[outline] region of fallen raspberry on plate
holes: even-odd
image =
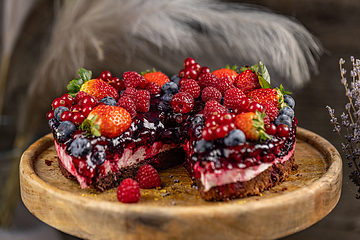
[[[128,179],[123,180],[117,190],[117,197],[120,202],[125,203],[135,203],[139,201],[141,196],[139,186],[137,182],[130,178],[126,178]]]
[[[138,183],[141,189],[148,189],[156,187],[159,187],[161,184],[161,179],[159,175],[158,174],[157,170],[150,165],[144,165],[139,169],[135,178],[135,179]]]

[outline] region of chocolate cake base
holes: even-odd
[[[256,195],[260,195],[264,191],[277,185],[286,180],[292,168],[294,160],[293,155],[287,162],[274,164],[267,169],[263,172],[254,178],[248,181],[244,182],[239,182],[213,187],[208,191],[204,192],[204,187],[201,182],[200,179],[196,179],[196,185],[197,183],[199,193],[202,198],[209,201],[226,201],[231,199],[251,196]]]
[[[104,176],[97,179],[92,183],[91,187],[96,189],[101,192],[110,189],[114,188],[119,186],[119,185],[123,179],[130,178],[134,179],[137,173],[138,169],[142,166],[146,164],[150,164],[151,165],[158,170],[170,168],[171,167],[183,163],[185,154],[182,148],[174,148],[167,151],[161,153],[150,159],[147,159],[141,162],[128,167],[120,169],[118,173],[111,172]],[[62,174],[68,179],[76,181],[76,179],[63,165],[60,159],[58,158],[59,167]]]

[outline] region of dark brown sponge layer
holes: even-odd
[[[196,183],[198,187],[199,193],[202,198],[206,200],[213,201],[225,201],[236,198],[245,197],[256,195],[260,195],[260,193],[279,184],[287,179],[292,168],[294,160],[293,155],[287,162],[274,164],[267,169],[263,172],[254,178],[248,181],[244,182],[239,182],[213,187],[207,192],[204,191],[204,187],[201,182],[200,179],[196,179]]]

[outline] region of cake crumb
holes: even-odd
[[[82,197],[86,197],[87,195],[86,194],[82,194]]]
[[[158,201],[159,199],[158,198],[154,198],[154,201]]]
[[[283,191],[285,191],[289,189],[287,187],[283,187],[282,190]]]
[[[176,202],[174,201],[173,200],[172,205],[176,205]]]
[[[45,163],[47,166],[51,166],[52,162],[51,160],[47,160],[46,158]]]
[[[164,193],[168,192],[164,189],[160,190],[160,192]]]

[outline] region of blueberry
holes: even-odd
[[[294,109],[295,105],[295,100],[289,95],[284,95],[284,102],[288,104],[290,108]]]
[[[161,100],[165,102],[171,102],[173,95],[174,94],[167,93],[165,94],[164,95],[160,97],[160,101]]]
[[[289,126],[290,128],[292,125],[292,121],[291,117],[290,117],[286,115],[282,114],[283,115],[279,115],[275,120],[275,125],[285,124]]]
[[[93,153],[91,157],[91,162],[96,165],[101,165],[105,162],[106,158],[106,152],[104,151],[97,151]]]
[[[56,136],[59,142],[64,142],[69,139],[72,135],[72,134],[76,132],[77,128],[76,128],[75,124],[69,121],[64,121],[59,124],[59,125],[56,132]]]
[[[103,98],[99,101],[106,104],[107,105],[116,106],[117,103],[115,99],[111,97],[108,96]]]
[[[170,79],[170,81],[176,83],[179,87],[179,83],[181,79],[178,75],[173,75]]]
[[[224,144],[227,146],[236,146],[242,143],[246,142],[246,138],[245,135],[242,130],[238,129],[234,129],[236,130],[232,130],[224,139]]]
[[[178,91],[178,85],[176,83],[172,82],[167,82],[164,84],[163,85],[161,89],[162,93],[167,94],[167,93],[175,95]]]
[[[85,138],[78,138],[73,141],[72,142],[69,147],[68,150],[72,155],[76,157],[80,157],[85,155],[89,153],[91,150],[91,144],[89,140]]]
[[[48,121],[49,127],[50,127],[52,131],[56,131],[56,130],[58,127],[60,123],[57,119],[53,118],[52,118]]]
[[[201,140],[197,142],[195,148],[198,153],[201,153],[212,149],[213,145],[212,142],[207,141],[203,139],[201,139]]]
[[[288,107],[284,107],[284,109],[283,107],[279,113],[279,115],[286,115],[290,117],[292,120],[294,117],[294,110],[292,108]]]
[[[68,108],[63,106],[61,106],[57,107],[54,111],[54,114],[55,118],[59,121],[61,121],[61,114],[65,111],[69,111],[69,110]]]

